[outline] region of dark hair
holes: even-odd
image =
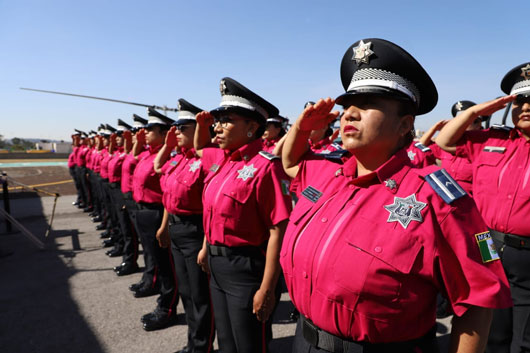
[[[397,100],[399,104],[398,106],[398,110],[397,114],[401,117],[407,115],[411,115],[415,117],[417,112],[417,108],[415,104],[411,101],[407,100]],[[415,137],[415,129],[413,124],[411,131],[403,137],[403,142],[404,142],[403,146],[409,146],[413,141]]]
[[[330,137],[333,133],[333,129],[329,126],[326,130],[323,137],[324,138]]]
[[[282,123],[274,121],[271,121],[266,123],[267,125],[270,124],[271,124],[277,128],[280,128],[280,131],[278,135],[279,138],[283,137],[286,133],[285,129],[283,127]]]

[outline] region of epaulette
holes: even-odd
[[[316,154],[322,156],[327,159],[332,160],[340,160],[347,151],[343,149],[340,149],[338,150],[323,154]]]
[[[511,129],[509,126],[498,124],[493,124],[492,126],[491,124],[491,129],[498,130],[503,130],[508,132],[511,131],[512,127]]]
[[[341,145],[335,142],[330,145],[338,150],[342,150],[343,149]]]
[[[425,178],[429,184],[434,190],[446,203],[450,204],[454,201],[466,195],[468,195],[461,186],[447,173],[445,169],[441,169],[436,171],[425,176]]]
[[[280,157],[271,153],[264,151],[260,151],[259,154],[260,155],[265,158],[271,161],[275,159],[280,159]]]
[[[414,145],[414,146],[423,152],[427,152],[432,150],[428,147],[419,142]]]
[[[177,155],[177,151],[173,150],[172,152],[171,150],[170,157],[175,157]]]

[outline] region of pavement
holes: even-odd
[[[115,275],[112,268],[120,263],[121,258],[110,258],[106,256],[99,235],[86,213],[72,206],[75,195],[59,196],[51,233],[47,239],[45,235],[53,206],[54,197],[28,197],[11,200],[12,215],[47,246],[45,250],[40,250],[21,233],[5,233],[5,221],[0,219],[0,271],[1,275],[0,306],[0,351],[5,352],[91,352],[174,352],[185,346],[187,330],[181,303],[177,309],[179,319],[177,325],[159,331],[145,332],[139,318],[154,309],[156,297],[135,299],[127,286],[140,280],[141,273],[120,277]],[[284,292],[273,320],[273,339],[270,352],[290,352],[295,328],[295,324],[288,319],[292,305]],[[450,317],[439,322],[438,333],[443,353],[446,349],[450,327]]]

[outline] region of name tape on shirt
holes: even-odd
[[[323,193],[311,186],[307,186],[302,192],[301,195],[303,196],[310,201],[314,203],[316,203],[318,200],[323,194]]]
[[[170,165],[174,166],[177,165],[177,161],[172,161],[171,160]]]
[[[215,172],[213,173],[217,172],[220,166],[216,164],[212,164],[212,165],[209,170],[212,172]]]
[[[481,233],[475,234],[475,235],[483,263],[492,262],[490,261],[499,260],[499,256],[492,238],[490,232],[486,231]]]
[[[483,151],[488,152],[490,152],[501,153],[501,154],[505,152],[506,148],[507,147],[495,146],[485,146],[483,150]]]
[[[454,201],[468,194],[465,191],[444,169],[441,169],[429,174],[425,177],[427,181],[434,190],[446,203],[450,204]]]
[[[287,180],[281,179],[281,185],[282,193],[287,196],[291,195],[290,194],[290,182]]]
[[[426,152],[431,150],[430,148],[426,146],[419,142],[414,145],[414,146],[423,152]]]

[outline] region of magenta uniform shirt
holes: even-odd
[[[93,171],[99,173],[101,168],[101,163],[103,156],[103,151],[106,151],[104,150],[99,150],[101,151],[97,151],[96,154],[93,159]]]
[[[79,166],[86,166],[86,156],[89,150],[88,146],[82,145],[83,146],[79,146],[79,149],[76,157],[76,165]]]
[[[138,163],[133,174],[133,199],[137,202],[162,204],[162,192],[160,184],[160,175],[155,172],[154,167],[154,160],[159,150],[161,149],[162,145],[160,145],[154,148],[151,148],[138,156]]]
[[[138,163],[138,160],[142,159],[144,156],[150,153],[146,151],[142,151],[138,156],[138,158],[134,157],[131,152],[125,156],[122,166],[121,189],[123,193],[132,192],[133,190],[133,177],[134,171]]]
[[[124,151],[123,147],[118,147],[116,151],[113,154],[108,164],[108,176],[109,182],[113,183],[117,183],[121,181],[121,171],[124,160],[127,155]]]
[[[262,150],[267,152],[272,153],[277,144],[279,140],[279,139],[270,140],[268,139],[262,139]]]
[[[507,131],[499,129],[489,129],[480,131],[467,131],[459,142],[456,155],[469,158],[472,162],[473,172],[473,196],[484,220],[489,227],[501,232],[530,237],[530,223],[527,219],[530,215],[530,142],[523,137],[518,130],[514,129]]]
[[[407,149],[407,155],[411,161],[412,165],[418,168],[424,168],[428,166],[436,164],[436,158],[433,153],[433,151],[429,148],[431,147],[427,147],[416,141],[413,141]]]
[[[108,164],[111,158],[112,158],[112,154],[108,152],[106,148],[102,150],[102,157],[100,165],[100,176],[104,179],[108,179]]]
[[[288,178],[284,172],[279,159],[270,160],[259,154],[263,143],[258,139],[244,146],[230,154],[221,154],[210,149],[203,149],[203,158],[209,159],[208,153],[212,153],[223,156],[209,167],[209,174],[206,178],[203,196],[205,237],[210,244],[235,247],[240,246],[259,246],[268,240],[270,227],[288,218],[291,210],[291,201]]]
[[[323,139],[316,143],[312,143],[311,140],[308,140],[310,147],[311,151],[312,151],[317,154],[325,154],[336,151],[340,149],[340,147],[338,144],[334,143],[328,138],[323,138]]]
[[[435,325],[436,298],[438,290],[446,294],[455,313],[461,316],[470,305],[498,308],[511,306],[510,291],[500,260],[484,262],[475,234],[488,235],[488,230],[470,197],[465,194],[448,205],[425,180],[425,176],[439,169],[433,166],[423,170],[412,166],[404,148],[375,172],[356,179],[356,160],[353,156],[344,165],[317,159],[302,161],[297,178],[302,189],[301,196],[291,215],[284,239],[280,259],[291,299],[302,314],[310,319],[320,328],[335,335],[355,340],[376,343],[403,341],[420,337]]]
[[[433,152],[434,156],[441,161],[441,167],[445,169],[462,187],[468,194],[472,195],[472,191],[473,169],[471,162],[466,158],[461,157],[447,152],[443,150],[437,145],[434,143],[429,146]]]
[[[69,168],[77,166],[76,165],[76,152],[78,148],[79,147],[74,146],[73,148],[72,146],[72,152],[69,154],[68,161],[67,165]]]
[[[176,215],[184,215],[203,214],[202,199],[202,193],[204,185],[204,179],[207,173],[202,167],[202,161],[196,154],[193,148],[186,151],[182,151],[170,160],[166,162],[162,169],[161,185],[163,192],[163,203],[166,210],[170,213]]]

